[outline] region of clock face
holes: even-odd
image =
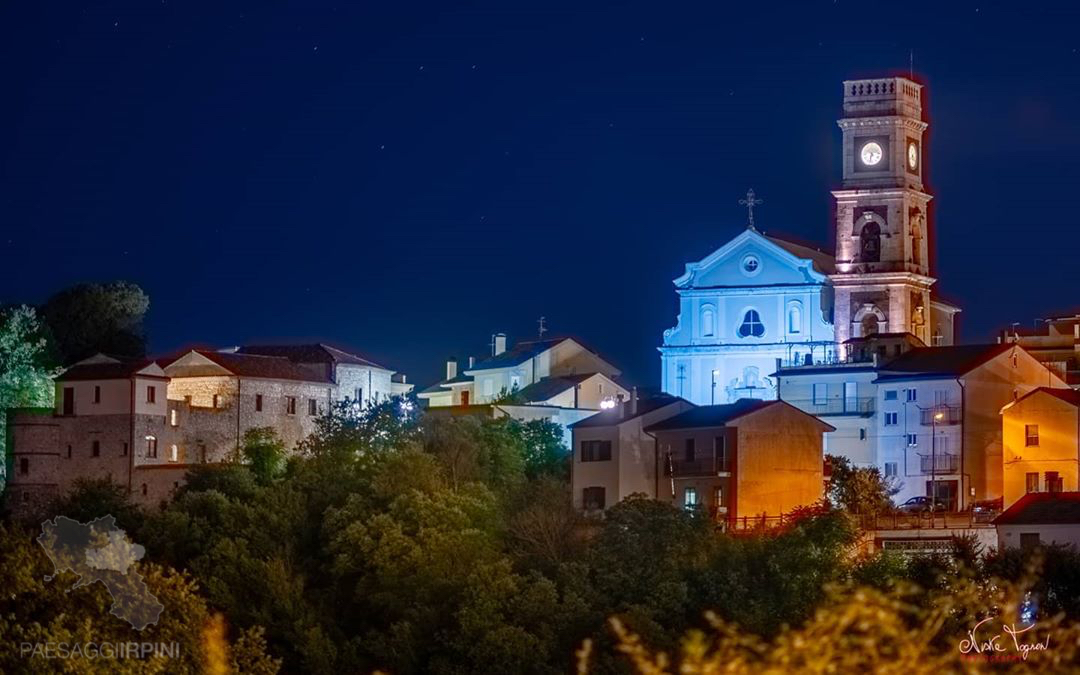
[[[881,146],[877,142],[871,141],[862,146],[860,156],[864,165],[869,166],[877,165],[881,161],[883,154]]]
[[[909,167],[913,170],[917,168],[918,162],[918,149],[915,143],[911,142],[913,143],[909,143],[908,150],[908,161]]]

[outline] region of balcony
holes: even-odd
[[[924,426],[944,426],[961,424],[963,416],[961,407],[942,405],[920,410],[920,423]],[[940,414],[940,419],[934,419]]]
[[[872,397],[845,397],[843,398],[827,398],[816,401],[812,399],[790,400],[785,398],[784,401],[799,408],[808,413],[818,417],[829,416],[857,416],[868,417],[874,414],[876,400]]]
[[[920,465],[922,474],[956,474],[959,470],[959,456],[954,454],[942,453],[937,453],[936,456],[920,456]]]
[[[690,460],[669,454],[666,459],[664,470],[664,475],[670,477],[694,477],[717,476],[723,473],[730,472],[730,458],[725,455],[714,456],[709,452],[709,456]]]

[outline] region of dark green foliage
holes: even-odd
[[[115,356],[142,357],[146,352],[146,341],[143,326],[144,316],[149,307],[149,298],[138,285],[128,282],[118,281],[104,284],[80,284],[59,292],[48,299],[41,308],[41,315],[53,338],[53,344],[62,363],[70,364],[100,352]]]
[[[116,519],[117,526],[129,532],[139,531],[144,519],[144,512],[131,502],[126,487],[107,479],[87,479],[79,478],[70,492],[51,504],[46,515],[50,519],[61,515],[80,522],[88,522],[104,516],[111,515]]]
[[[281,475],[285,469],[286,451],[285,447],[273,427],[259,427],[246,430],[241,443],[240,454],[244,461],[250,468],[256,480],[261,484],[268,484]]]
[[[551,420],[533,420],[518,424],[518,432],[522,439],[525,463],[525,473],[528,478],[533,479],[543,476],[550,476],[568,479],[570,468],[570,453],[563,440],[563,428]]]
[[[891,497],[899,491],[899,486],[895,485],[891,479],[884,478],[876,467],[854,467],[847,458],[830,455],[826,456],[832,469],[828,496],[834,506],[845,509],[850,513],[862,516],[871,516],[886,512],[892,509]]]

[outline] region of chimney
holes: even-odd
[[[636,415],[638,407],[638,391],[636,386],[632,387],[630,406],[631,404],[631,415]]]
[[[475,365],[475,357],[473,356],[469,356],[468,359],[468,363],[469,369],[472,369]]]
[[[498,356],[506,351],[506,337],[505,333],[496,333],[493,337],[493,355]]]
[[[452,357],[447,360],[446,365],[446,379],[449,380],[455,378],[457,375],[457,369],[458,363],[456,358]]]

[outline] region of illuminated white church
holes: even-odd
[[[922,85],[901,77],[845,81],[842,119],[843,184],[832,193],[836,201],[836,256],[763,234],[754,228],[752,191],[742,203],[749,207],[750,221],[746,230],[699,262],[686,264],[685,274],[674,280],[679,299],[677,326],[665,331],[661,351],[663,391],[702,405],[725,403],[742,398],[776,399],[776,364],[830,363],[845,358],[851,341],[874,334],[910,334],[926,345],[952,345],[957,308],[932,298],[927,220],[930,195],[924,191],[922,176],[923,136],[927,128],[922,109]]]

